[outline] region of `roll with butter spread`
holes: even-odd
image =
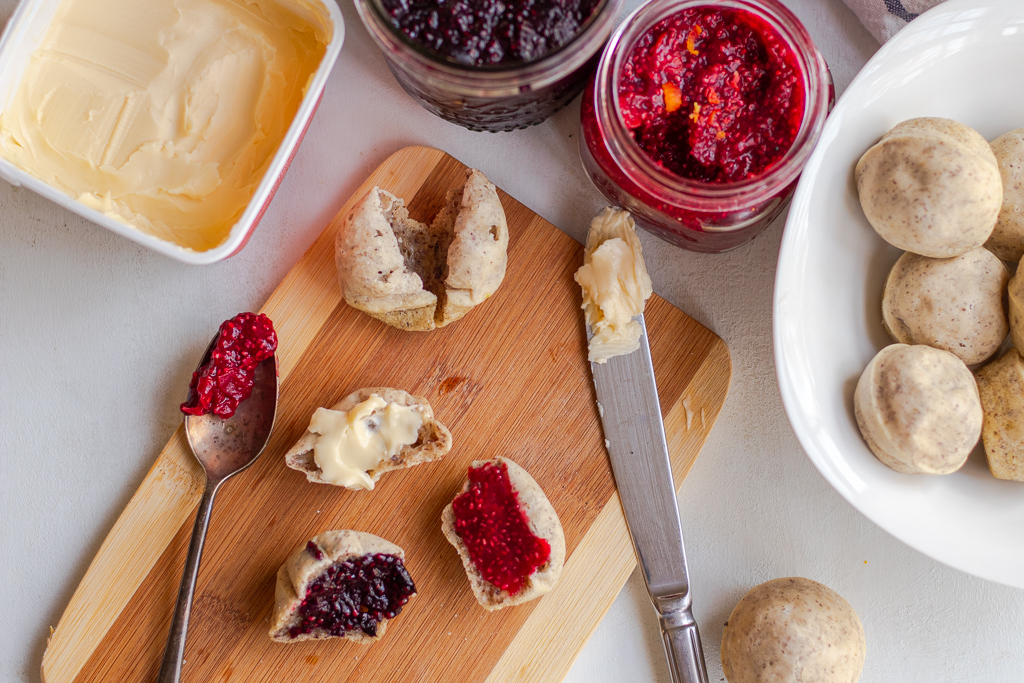
[[[314,413],[307,431],[284,457],[287,466],[305,473],[309,481],[339,486],[354,490],[372,490],[383,473],[439,459],[451,449],[452,438],[448,429],[434,418],[432,407],[424,398],[411,395],[404,391],[385,387],[358,389],[331,408],[318,408]]]

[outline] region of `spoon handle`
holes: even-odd
[[[213,502],[220,482],[213,483],[208,480],[197,513],[192,536],[185,564],[174,614],[157,683],[180,683],[187,632],[193,599],[196,586],[202,553],[213,507]]]

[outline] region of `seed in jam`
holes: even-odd
[[[238,404],[251,396],[253,388],[255,368],[262,361],[273,356],[277,347],[277,338],[271,321],[265,314],[243,313],[221,324],[217,340],[209,361],[193,373],[188,400],[181,405],[181,411],[190,415],[201,415],[211,413],[223,418],[231,417],[237,408]]]
[[[474,66],[531,62],[557,50],[571,41],[594,11],[601,0],[382,0],[382,4],[394,27],[413,42],[442,57],[458,63]]]
[[[374,638],[381,620],[395,618],[416,591],[414,583],[401,558],[390,554],[374,554],[354,558],[332,564],[318,577],[309,584],[304,598],[297,609],[298,622],[288,630],[291,638],[318,631],[334,636],[344,636],[347,632],[358,630]],[[322,552],[315,543],[310,542],[306,549]]]
[[[534,535],[529,528],[529,522],[519,503],[518,495],[512,486],[505,463],[488,462],[478,468],[470,468],[468,474],[469,488],[453,500],[454,527],[476,568],[486,580],[511,594],[515,594],[522,588],[529,576],[546,563],[550,555],[550,546],[547,541]]]
[[[624,122],[646,154],[665,169],[683,178],[710,183],[726,183],[757,177],[776,165],[793,144],[803,116],[805,101],[803,79],[793,50],[771,26],[749,11],[704,7],[683,10],[660,21],[639,39],[622,69],[617,100]]]

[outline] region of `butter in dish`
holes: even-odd
[[[31,189],[98,224],[181,261],[209,264],[241,250],[271,199],[307,127],[341,47],[345,30],[339,9],[333,0],[23,0],[0,39],[0,177]]]

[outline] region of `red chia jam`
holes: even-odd
[[[550,544],[530,531],[528,519],[520,507],[518,495],[511,485],[506,464],[489,462],[477,468],[469,468],[468,475],[470,486],[453,501],[456,531],[467,548],[470,558],[484,579],[513,595],[521,589],[530,575],[547,562],[550,555]]]
[[[179,407],[183,413],[196,416],[211,413],[223,418],[232,417],[239,403],[250,397],[253,389],[255,368],[262,361],[273,356],[277,347],[277,337],[271,321],[266,315],[246,312],[222,323],[209,361],[193,373],[188,400]]]
[[[679,177],[707,183],[728,183],[757,177],[776,165],[793,143],[802,121],[805,101],[804,86],[796,56],[777,31],[751,12],[707,6],[683,10],[660,21],[639,39],[622,69],[617,101],[625,124],[638,144],[652,160]]]
[[[375,554],[354,558],[333,564],[309,584],[305,596],[297,609],[299,621],[288,630],[291,638],[317,631],[321,631],[334,636],[344,636],[347,631],[360,630],[371,637],[376,636],[381,620],[394,618],[416,592],[415,585],[401,558],[390,554]],[[322,551],[311,540],[306,549],[317,559],[323,559]]]
[[[395,28],[413,42],[448,60],[472,66],[516,64],[534,61],[566,45],[580,32],[583,25],[594,12],[600,0],[381,0],[384,9]]]

